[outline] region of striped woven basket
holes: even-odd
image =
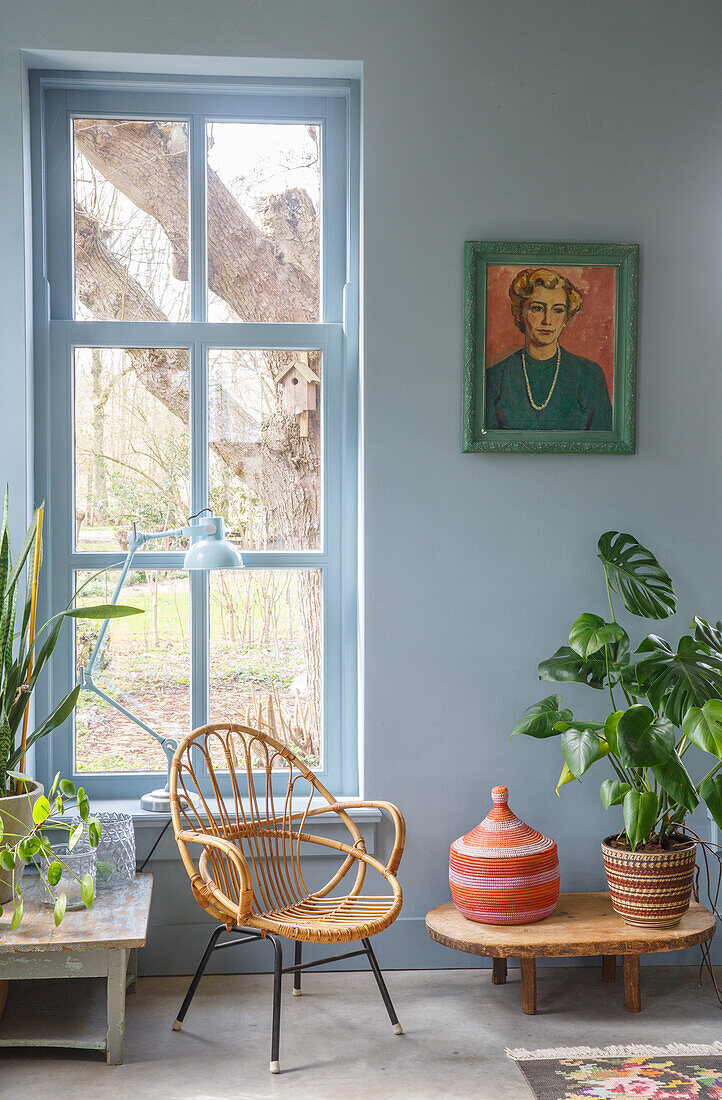
[[[690,841],[688,847],[676,850],[654,852],[624,851],[608,846],[616,838],[610,835],[602,843],[602,854],[613,907],[626,924],[664,928],[676,926],[689,908],[696,860],[696,842]]]
[[[506,786],[492,788],[493,808],[485,819],[473,830],[453,843],[450,850],[449,879],[454,904],[466,919],[484,923],[504,925],[532,923],[543,919],[553,912],[559,896],[560,875],[556,842],[522,822],[507,805],[508,793]]]

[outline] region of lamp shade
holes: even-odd
[[[184,569],[190,570],[233,569],[243,568],[243,559],[236,547],[225,538],[223,517],[213,516],[191,523],[199,528],[198,536],[191,536],[192,541],[184,559]]]

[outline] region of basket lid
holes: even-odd
[[[483,821],[471,831],[451,844],[452,849],[461,855],[480,858],[517,858],[536,855],[556,846],[554,841],[526,824],[517,817],[508,805],[508,789],[504,786],[495,786],[491,792],[493,807]]]

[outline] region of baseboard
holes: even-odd
[[[471,955],[445,947],[429,938],[423,917],[400,917],[390,928],[373,939],[374,949],[382,968],[387,970],[466,969],[489,969],[492,959]],[[185,975],[193,973],[215,924],[209,921],[151,927],[147,945],[139,954],[139,970],[142,975]],[[264,973],[272,971],[273,953],[269,944],[260,942],[216,953],[208,967],[208,973]],[[642,965],[696,965],[700,959],[699,949],[693,948],[683,951],[641,956]],[[589,966],[595,964],[595,957],[539,959],[538,966]],[[366,969],[365,959],[353,959],[346,962],[331,964],[327,969],[342,970]],[[328,945],[304,945],[304,959],[309,960],[329,953]],[[513,959],[508,962],[511,970],[519,963]]]

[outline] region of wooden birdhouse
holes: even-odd
[[[277,379],[277,384],[282,395],[283,408],[286,413],[300,418],[300,433],[302,437],[308,437],[308,412],[317,410],[317,390],[320,383],[320,379],[307,363],[301,360],[297,360],[288,367]]]

